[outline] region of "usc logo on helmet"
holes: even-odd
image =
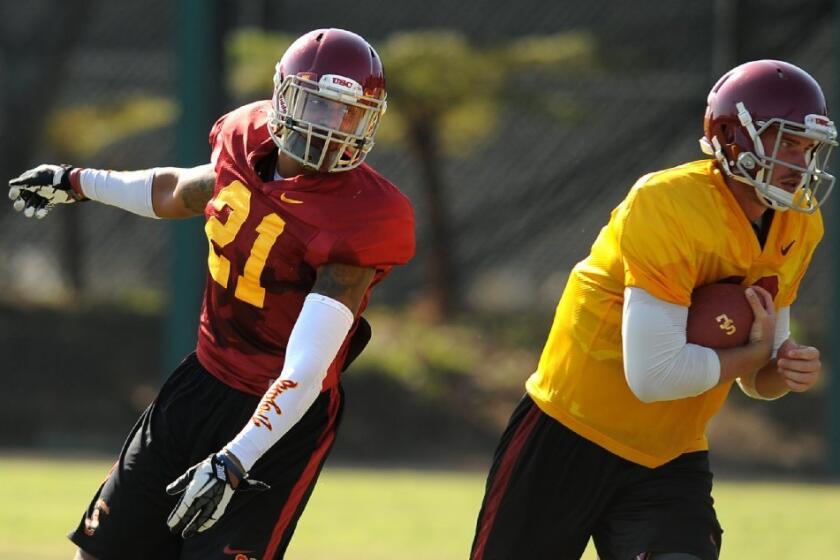
[[[333,76],[332,79],[333,84],[336,84],[349,89],[353,88],[354,84],[348,80],[335,76]]]

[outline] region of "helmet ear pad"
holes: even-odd
[[[743,127],[735,123],[726,121],[717,123],[715,135],[721,144],[722,150],[728,162],[733,165],[746,146],[754,144],[746,132]]]
[[[721,123],[720,130],[719,134],[722,141],[723,139],[723,145],[729,146],[735,142],[736,131],[736,127],[731,126],[727,123]]]

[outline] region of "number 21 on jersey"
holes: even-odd
[[[217,217],[212,216],[206,221],[205,230],[209,244],[208,269],[213,280],[227,289],[231,273],[231,263],[225,256],[216,253],[213,241],[221,249],[233,241],[247,219],[250,212],[250,202],[251,192],[242,182],[236,181],[220,190],[212,202],[215,209],[220,212],[226,206],[230,208],[226,222],[222,223]],[[264,307],[265,289],[260,284],[260,278],[272,247],[284,230],[285,222],[276,213],[270,213],[264,217],[256,228],[257,236],[241,274],[237,276],[235,294],[236,298],[259,308]]]

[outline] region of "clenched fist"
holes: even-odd
[[[72,203],[82,199],[75,193],[70,182],[70,171],[74,168],[66,164],[57,165],[51,164],[43,164],[25,172],[18,177],[9,181],[9,198],[14,201],[13,205],[15,210],[22,211],[26,217],[44,218],[54,205]]]

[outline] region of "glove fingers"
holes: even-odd
[[[208,529],[214,525],[220,518],[221,514],[215,514],[210,516],[197,530],[198,532],[202,532]]]
[[[218,509],[219,495],[219,491],[224,491],[221,489],[213,488],[205,495],[197,497],[193,502],[193,506],[196,510],[196,515],[191,516],[191,520],[183,530],[182,535],[184,538],[188,538],[203,530],[206,527],[212,526],[215,521],[212,514]]]
[[[25,187],[31,185],[29,179],[33,170],[30,170],[15,178],[8,181],[9,187]]]
[[[38,208],[42,208],[48,204],[47,200],[39,195],[27,190],[20,190],[17,197],[14,202],[13,206],[15,210],[19,212],[25,210],[32,209],[30,213],[25,212],[26,217],[31,217]]]
[[[47,206],[48,200],[37,194],[27,191],[22,191],[20,199],[24,200],[23,212],[25,217],[30,218],[34,216],[40,210]],[[19,205],[16,200],[16,202],[14,206],[17,211]],[[47,214],[44,212],[41,218]]]
[[[184,502],[183,495],[175,507],[172,511],[167,519],[167,524],[171,531],[179,534],[190,518],[189,519],[186,515],[189,509]]]
[[[224,482],[221,486],[217,485],[208,497],[207,505],[203,508],[208,512],[205,521],[198,527],[197,531],[201,532],[206,530],[213,526],[220,518],[226,510],[227,506],[233,495],[234,491]]]
[[[41,196],[29,190],[23,190],[19,191],[19,199],[21,199],[29,205],[36,200]]]
[[[206,525],[207,527],[212,526],[215,520],[211,520],[211,515],[209,511],[199,510],[189,523],[186,526],[181,533],[183,538],[190,538],[199,532],[204,530]]]
[[[169,484],[166,488],[166,492],[170,495],[176,495],[184,491],[189,484],[196,470],[196,466],[193,466],[186,472],[177,479]]]
[[[52,209],[54,205],[52,204],[47,204],[47,205],[41,208],[37,209],[35,213],[35,217],[38,219],[43,219]]]
[[[195,511],[191,508],[187,514],[176,527],[171,530],[175,533],[180,535],[184,538],[192,537],[197,531],[192,527],[196,524],[198,519],[202,516],[202,512],[199,510]]]
[[[37,210],[45,207],[49,204],[49,200],[46,198],[37,194],[33,194],[27,201],[27,206],[33,207]]]
[[[170,495],[184,492],[167,520],[167,524],[170,530],[186,539],[211,527],[224,512],[233,492],[226,479],[223,465],[217,461],[215,455],[211,455],[208,459],[192,467],[183,475],[167,486],[167,491]],[[258,482],[255,486],[268,486]]]
[[[28,170],[16,178],[9,181],[10,186],[37,186],[52,185],[52,173],[47,169],[43,169],[44,166],[40,166],[33,169]]]
[[[172,495],[177,495],[185,490],[189,483],[190,477],[185,474],[169,484],[166,488],[167,494]]]

